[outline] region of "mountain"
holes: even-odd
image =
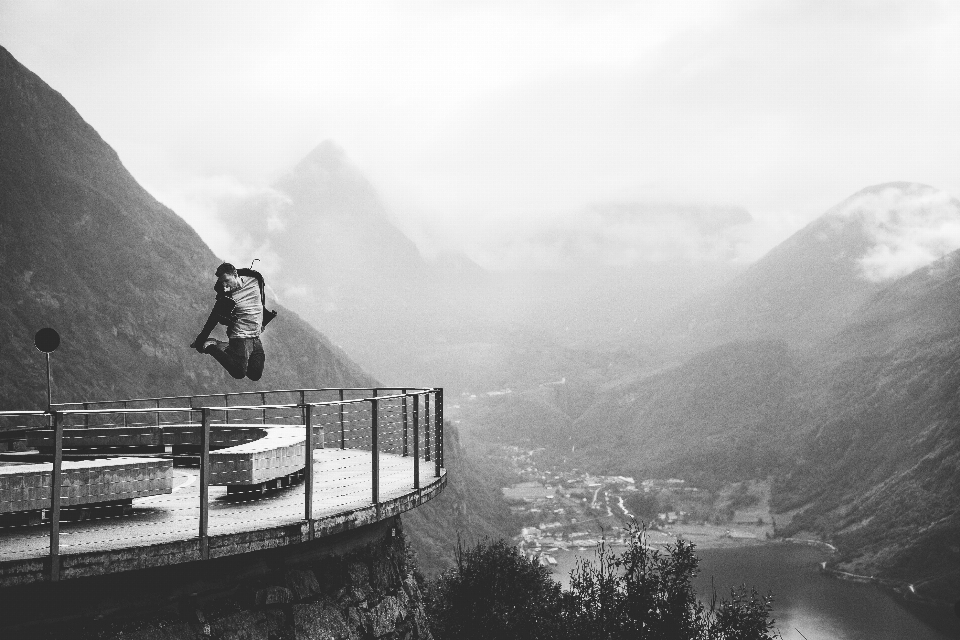
[[[960,419],[960,320],[955,312],[960,304],[960,254],[959,250],[891,284],[862,307],[844,330],[821,347],[818,391],[826,408],[818,418],[816,429],[787,474],[780,479],[774,494],[776,508],[793,515],[783,533],[813,532],[833,540],[841,550],[842,569],[913,583],[919,593],[935,599],[960,598]]]
[[[809,376],[797,356],[783,341],[733,342],[697,355],[678,367],[606,385],[599,391],[586,411],[572,424],[569,439],[576,447],[579,457],[601,471],[651,477],[676,474],[701,485],[772,475],[792,456],[809,427],[812,410],[801,391]]]
[[[253,247],[252,255],[260,257],[282,300],[314,325],[320,327],[365,367],[388,384],[440,386],[435,374],[419,359],[422,351],[443,343],[447,334],[460,331],[459,323],[450,320],[454,304],[448,299],[461,288],[460,277],[483,280],[482,270],[461,256],[447,256],[436,266],[424,261],[414,243],[393,224],[375,188],[334,142],[324,141],[265,192],[242,201],[223,214],[230,227],[238,232],[237,245]],[[457,313],[458,320],[469,317],[466,313]]]
[[[834,335],[851,318],[858,307],[892,281],[960,247],[960,239],[955,229],[960,211],[960,202],[934,187],[913,183],[895,182],[868,187],[850,196],[769,252],[741,274],[706,298],[683,305],[672,319],[676,340],[687,353],[735,340],[780,339],[803,349]]]
[[[267,359],[264,377],[257,383],[232,380],[213,359],[188,348],[205,320],[214,299],[214,270],[220,261],[186,223],[137,184],[114,151],[60,94],[0,48],[0,268],[0,346],[3,365],[0,371],[0,396],[4,409],[34,409],[45,405],[44,357],[32,347],[34,332],[47,325],[58,330],[63,338],[59,350],[52,355],[55,402],[259,389],[336,386],[369,386],[375,384],[345,353],[285,307],[263,337]]]
[[[356,167],[350,163],[344,151],[331,141],[324,141],[269,189],[241,203],[229,215],[230,221],[247,245],[253,245],[257,254],[269,258],[268,268],[283,272],[283,295],[302,304],[317,304],[320,311],[346,313],[354,302],[366,302],[360,294],[365,283],[394,285],[410,277],[420,275],[425,265],[415,245],[390,221],[375,189]]]
[[[691,353],[681,363],[654,370],[639,361],[632,376],[621,369],[598,386],[577,420],[563,422],[542,442],[566,453],[575,445],[578,463],[598,470],[647,476],[673,473],[702,484],[774,475],[773,504],[781,534],[819,536],[838,546],[841,569],[912,584],[920,596],[949,603],[960,596],[960,406],[960,250],[949,251],[952,229],[960,225],[958,202],[933,188],[901,182],[865,189],[768,254],[723,293],[744,306],[712,307],[720,315],[713,332],[692,333]],[[747,325],[746,321],[763,306],[770,313]]]

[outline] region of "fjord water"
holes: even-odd
[[[708,603],[715,587],[718,596],[729,598],[731,588],[743,584],[756,587],[761,594],[772,592],[775,598],[773,616],[784,640],[940,640],[957,637],[928,626],[894,598],[875,586],[839,580],[818,572],[818,564],[829,557],[826,552],[808,546],[783,543],[757,546],[698,550],[701,572],[694,582],[701,600]]]

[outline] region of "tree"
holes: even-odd
[[[692,582],[699,564],[694,545],[681,539],[661,551],[645,545],[645,530],[635,522],[629,526],[629,544],[622,554],[615,554],[601,542],[596,563],[581,559],[571,574],[570,590],[562,592],[543,567],[527,559],[502,540],[488,544],[479,543],[468,551],[459,548],[456,568],[442,575],[428,591],[428,607],[433,633],[440,640],[494,638],[500,639],[617,640],[770,640],[778,638],[771,618],[772,598],[744,588],[732,591],[730,600],[719,600],[714,593],[709,609],[698,600]]]
[[[772,630],[773,622],[769,617],[772,607],[772,598],[759,596],[756,591],[734,590],[730,601],[720,600],[714,595],[710,608],[706,609],[697,598],[692,583],[699,564],[693,544],[681,539],[663,551],[645,545],[645,530],[634,522],[629,528],[630,544],[621,555],[614,554],[601,543],[597,564],[581,561],[571,575],[571,588],[561,596],[565,637],[570,639],[599,640],[623,640],[640,638],[650,640],[763,640],[780,637]]]
[[[491,543],[478,542],[472,549],[464,549],[458,541],[456,567],[440,575],[428,591],[427,606],[433,634],[439,640],[464,640],[497,638],[507,640],[546,640],[558,637],[560,586],[550,578],[549,571],[534,560],[528,560],[518,550],[501,539]]]
[[[633,523],[630,527],[630,545],[618,556],[601,545],[598,554],[598,563],[579,562],[571,577],[571,588],[564,596],[565,627],[572,633],[567,637],[602,640],[614,640],[640,638],[655,640],[678,640],[706,638],[707,619],[702,606],[697,599],[691,583],[698,563],[691,543],[680,540],[664,553],[648,548],[644,543],[644,530]]]
[[[638,520],[646,522],[650,522],[655,521],[661,511],[660,505],[656,496],[638,492],[624,495],[624,504],[628,511]]]

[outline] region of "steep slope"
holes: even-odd
[[[577,445],[578,455],[596,468],[618,473],[633,473],[645,478],[668,472],[705,484],[774,474],[798,447],[813,413],[801,391],[808,377],[794,354],[783,341],[733,342],[699,355],[681,365],[662,372],[608,386],[599,393],[596,401],[573,425],[570,439]]]
[[[62,333],[62,345],[54,355],[55,401],[306,386],[366,386],[373,382],[344,353],[285,308],[263,338],[267,358],[266,374],[259,383],[232,380],[212,359],[187,348],[204,321],[213,299],[213,272],[219,261],[186,223],[143,190],[123,166],[116,154],[62,97],[0,47],[0,264],[4,275],[0,282],[0,341],[3,365],[0,369],[0,398],[4,409],[35,408],[45,401],[43,357],[33,348],[33,334],[48,325]]]
[[[445,423],[444,461],[448,474],[448,483],[442,495],[403,515],[403,522],[417,556],[417,565],[425,574],[432,575],[453,566],[459,539],[467,545],[482,539],[510,538],[518,532],[519,526],[503,498],[495,477],[467,454],[461,443],[459,430],[450,423]]]
[[[959,247],[960,237],[956,232],[960,215],[960,202],[934,187],[912,183],[889,183],[868,187],[851,196],[770,251],[738,277],[703,300],[687,304],[672,318],[673,327],[684,327],[675,335],[685,351],[704,349],[735,339],[783,339],[793,346],[807,348],[835,334],[852,316],[856,309],[887,284]]]
[[[776,506],[782,511],[799,510],[784,532],[812,531],[832,539],[840,547],[845,568],[915,583],[918,591],[936,598],[960,597],[960,413],[960,320],[955,312],[960,303],[960,252],[956,252],[895,282],[864,305],[850,325],[821,348],[818,360],[824,363],[819,391],[827,409],[819,417],[816,433],[803,450],[802,456],[775,491]]]

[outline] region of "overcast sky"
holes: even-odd
[[[742,250],[748,260],[863,186],[894,180],[919,181],[960,196],[960,3],[811,1],[795,2],[341,2],[57,2],[0,0],[0,44],[68,99],[114,148],[139,182],[192,223],[222,256],[227,239],[213,214],[221,199],[266,187],[320,142],[332,138],[379,188],[393,216],[429,251],[444,243],[460,248],[532,232],[589,203],[629,199],[742,205],[757,219]]]

